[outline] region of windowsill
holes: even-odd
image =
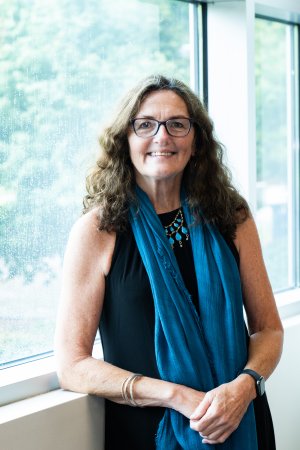
[[[281,319],[283,320],[300,314],[300,288],[295,288],[275,294],[276,303],[278,307]]]
[[[86,394],[82,394],[61,390],[63,389],[56,389],[56,390],[43,394],[32,397],[16,402],[6,405],[0,408],[0,425],[27,416],[64,404],[68,402],[75,401],[80,399],[86,396]]]
[[[58,389],[59,385],[58,379],[55,370],[54,357],[49,357],[43,359],[0,370],[0,406],[6,405],[12,403],[31,397]]]
[[[18,365],[5,369],[0,370],[0,407],[6,405],[21,401],[22,400],[54,391],[59,389],[59,383],[55,368],[55,360],[54,356]],[[103,356],[101,344],[98,339],[94,345],[93,356],[100,359]]]
[[[51,392],[4,406],[0,410],[0,447],[9,450],[19,449],[30,450],[43,448],[45,450],[61,449],[70,450],[104,450],[104,402],[102,398],[57,389]]]

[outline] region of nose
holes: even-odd
[[[165,124],[160,123],[156,134],[155,134],[154,138],[158,140],[163,139],[168,139],[170,136],[168,132]]]

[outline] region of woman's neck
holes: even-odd
[[[148,196],[157,214],[159,214],[167,212],[172,211],[180,207],[180,185],[177,181],[176,183],[170,181],[169,183],[163,182],[142,183],[136,182],[139,186]]]

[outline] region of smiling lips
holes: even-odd
[[[170,156],[176,153],[174,152],[161,152],[155,151],[157,152],[151,152],[147,154],[150,156],[155,156],[153,157],[160,156]]]

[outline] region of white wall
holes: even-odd
[[[276,370],[266,383],[267,393],[273,417],[277,444],[277,450],[299,450],[300,446],[299,441],[300,409],[300,348],[300,316],[284,321],[285,331],[285,336],[284,349],[280,363]]]
[[[104,408],[103,400],[91,396],[81,395],[65,392],[59,390],[26,400],[21,401],[15,404],[4,406],[0,409],[0,450],[102,450],[104,445]]]

